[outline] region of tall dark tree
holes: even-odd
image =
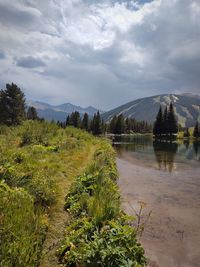
[[[35,109],[36,108],[32,106],[28,108],[27,113],[27,119],[30,120],[38,120],[39,116],[38,118],[37,110]]]
[[[156,119],[155,123],[154,124],[153,130],[153,134],[157,136],[161,136],[163,133],[163,114],[162,107],[160,106]]]
[[[72,113],[70,119],[70,121],[71,125],[77,128],[80,128],[81,124],[81,122],[80,113],[77,111],[73,112]]]
[[[89,117],[87,113],[84,113],[84,114],[81,124],[81,128],[86,130],[87,132],[89,129]]]
[[[66,126],[68,126],[72,125],[71,122],[71,116],[69,115],[68,114],[65,122]]]
[[[168,132],[170,135],[177,134],[178,132],[178,125],[177,120],[175,116],[173,104],[171,102],[170,104],[168,114],[168,118],[167,122]]]
[[[130,118],[126,118],[125,123],[125,131],[128,133],[130,133],[132,129],[132,123]]]
[[[164,111],[163,118],[163,124],[162,133],[164,134],[168,134],[169,133],[168,122],[168,110],[167,105]]]
[[[193,135],[194,138],[196,138],[200,137],[200,131],[198,122],[196,122],[196,124],[194,128]]]
[[[115,131],[116,134],[121,134],[125,132],[125,123],[123,114],[120,114],[117,118],[116,126]]]
[[[109,125],[109,129],[110,133],[116,134],[115,133],[117,119],[117,116],[115,115],[111,120]]]
[[[13,84],[6,84],[6,88],[4,91],[3,88],[0,92],[0,124],[5,124],[9,126],[13,125],[17,125],[19,124],[25,119],[26,115],[26,111],[25,98],[24,94],[21,90],[16,84],[12,83]]]
[[[96,114],[95,112],[93,119],[91,123],[91,130],[94,135],[99,135],[103,133],[102,125],[102,121],[99,111]]]

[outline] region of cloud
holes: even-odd
[[[0,51],[0,60],[3,59],[7,58],[6,57],[5,53],[2,51]]]
[[[0,76],[1,82],[17,82],[25,91],[29,98],[48,101],[54,104],[65,102],[72,102],[83,106],[94,105],[101,109],[108,109],[123,103],[140,97],[163,93],[183,92],[187,91],[198,93],[200,81],[200,58],[199,54],[200,38],[200,2],[196,0],[156,0],[152,1],[142,0],[138,1],[134,0],[127,1],[123,0],[56,0],[45,0],[41,1],[25,0],[20,0],[12,3],[0,0],[0,52],[1,65]]]
[[[40,59],[29,56],[25,57],[23,57],[16,59],[16,65],[20,67],[27,68],[33,68],[44,67],[46,64]]]

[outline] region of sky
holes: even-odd
[[[91,105],[103,110],[108,110],[117,106],[135,99],[153,95],[190,92],[195,94],[200,92],[200,0],[97,0],[0,0],[0,88],[4,89],[6,83],[14,82],[24,91],[27,99],[43,101],[52,104],[59,104],[68,102],[85,107]]]

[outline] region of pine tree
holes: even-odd
[[[117,118],[116,126],[115,131],[116,134],[121,134],[125,132],[125,123],[123,114],[120,114]]]
[[[99,135],[103,133],[102,125],[102,121],[99,111],[96,114],[95,112],[93,119],[91,123],[91,130],[94,135]]]
[[[109,126],[109,131],[114,134],[115,134],[116,128],[117,116],[115,115],[111,120]]]
[[[163,120],[163,126],[162,133],[167,135],[169,133],[168,122],[168,110],[167,105],[164,111]]]
[[[193,132],[193,137],[196,138],[200,137],[200,134],[199,125],[197,121]]]
[[[163,114],[162,107],[160,106],[156,119],[155,123],[154,124],[153,130],[153,134],[157,136],[161,136],[163,133]]]
[[[168,130],[168,134],[173,135],[173,134],[177,134],[178,132],[178,124],[175,116],[173,104],[171,102],[170,105],[168,113],[168,120],[167,124]]]
[[[16,84],[12,83],[13,84],[6,84],[6,88],[4,91],[3,88],[0,92],[0,124],[5,124],[9,126],[13,125],[17,125],[21,123],[25,118],[26,117],[25,102],[25,98],[24,94],[21,90]]]
[[[84,114],[81,124],[81,128],[86,130],[87,132],[89,129],[89,117],[87,113],[84,113]]]
[[[38,118],[37,110],[35,109],[36,108],[32,106],[28,108],[27,113],[27,119],[30,120],[38,120],[39,116]]]
[[[65,122],[66,126],[68,126],[73,125],[71,123],[71,119],[70,115],[67,115],[66,121]]]
[[[132,127],[131,122],[132,122],[130,118],[126,118],[125,123],[125,132],[130,133],[132,129]]]
[[[76,128],[80,128],[81,124],[81,122],[80,113],[77,111],[74,112],[73,111],[70,117],[70,121],[71,125],[75,127]]]

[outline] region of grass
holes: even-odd
[[[0,247],[1,262],[4,262],[3,266],[36,266],[40,260],[42,266],[51,266],[52,261],[55,266],[55,257],[52,252],[55,250],[55,243],[57,243],[64,228],[64,223],[67,216],[63,210],[64,202],[64,198],[73,179],[77,174],[81,173],[93,156],[97,140],[87,133],[77,129],[69,128],[65,130],[58,127],[54,124],[28,121],[22,125],[14,128],[9,128],[4,126],[0,127],[0,177],[1,183],[0,200],[0,236],[1,240]],[[43,242],[45,238],[44,249],[44,254],[41,253]]]
[[[66,229],[65,237],[58,251],[58,256],[61,264],[66,267],[71,266],[95,267],[102,266],[114,266],[123,267],[127,266],[138,267],[146,266],[146,260],[144,256],[144,250],[137,240],[137,230],[129,226],[130,217],[126,216],[120,207],[120,195],[116,181],[118,176],[115,161],[115,154],[110,144],[102,140],[94,155],[93,160],[84,173],[76,178],[71,187],[69,192],[66,197],[65,209],[70,215],[70,220]]]
[[[27,121],[20,126],[11,128],[0,126],[0,255],[1,267],[33,267],[37,266],[46,267],[65,266],[133,266],[137,267],[146,266],[143,247],[137,242],[136,230],[128,225],[129,218],[120,210],[120,197],[117,184],[117,173],[115,161],[115,154],[110,144],[105,140],[96,138],[81,130],[71,128],[61,129],[54,123]]]

